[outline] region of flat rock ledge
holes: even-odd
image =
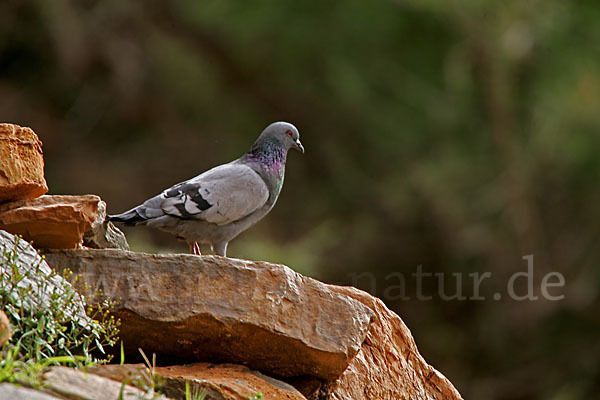
[[[296,273],[286,266],[212,256],[176,255],[155,255],[112,250],[51,250],[46,253],[46,261],[56,269],[71,268],[93,290],[101,289],[106,297],[121,300],[116,313],[122,320],[121,335],[126,351],[133,354],[140,346],[146,354],[157,353],[158,361],[178,357],[188,362],[210,362],[239,364],[291,384],[308,400],[391,400],[404,399],[427,400],[462,400],[460,394],[448,380],[423,359],[409,330],[398,315],[390,310],[378,299],[356,288],[328,285]],[[178,379],[196,381],[208,373],[208,367],[198,364],[192,375],[185,367],[170,367]]]
[[[153,255],[111,249],[107,250],[53,250],[45,253],[47,262],[58,270],[67,268],[84,277],[83,281],[93,290],[101,289],[105,296],[121,300],[116,313],[122,320],[120,335],[127,352],[136,353],[139,346],[148,354],[157,353],[158,359],[178,357],[188,360],[226,362],[238,363],[280,377],[309,376],[325,380],[333,380],[340,376],[360,349],[369,329],[373,311],[359,301],[330,289],[327,285],[296,273],[286,266],[212,256],[176,255]]]

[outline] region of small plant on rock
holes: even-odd
[[[198,388],[190,389],[190,382],[186,380],[185,387],[185,400],[203,400],[206,398],[206,394],[204,390]]]
[[[116,342],[119,323],[110,313],[113,305],[110,301],[105,301],[93,308],[87,306],[84,298],[68,282],[77,280],[70,271],[59,274],[48,266],[25,241],[17,237],[11,245],[0,245],[0,309],[6,313],[12,326],[12,340],[2,349],[0,369],[0,382],[8,380],[7,376],[17,376],[21,372],[30,377],[36,375],[27,373],[52,364],[87,364],[103,360],[95,358],[92,354],[96,349],[104,355],[104,345],[112,345]]]

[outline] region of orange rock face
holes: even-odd
[[[208,399],[239,400],[247,400],[258,393],[262,394],[264,399],[292,400],[307,400],[304,396],[293,387],[285,383],[252,370],[243,366],[232,364],[219,364],[198,363],[190,365],[156,368],[156,373],[166,379],[166,383],[162,388],[166,395],[176,399],[185,398],[185,382],[189,381],[192,389],[205,391]]]
[[[10,203],[0,204],[0,230],[22,235],[25,240],[32,241],[36,248],[71,249],[81,247],[83,234],[91,229],[98,216],[99,209],[101,209],[102,200],[98,196],[92,195],[74,196],[68,195],[59,196],[43,196],[36,199],[15,201]]]
[[[44,164],[42,148],[42,143],[31,128],[5,123],[0,125],[0,203],[15,200],[36,198],[46,193],[48,189],[44,176]]]
[[[412,399],[427,400],[462,400],[461,396],[448,379],[427,363],[419,353],[415,342],[410,331],[399,316],[387,308],[382,301],[360,290],[350,287],[338,287],[331,285],[331,289],[355,299],[369,307],[376,314],[361,349],[341,377],[326,386],[326,395],[318,398],[365,400],[375,399],[382,400]]]

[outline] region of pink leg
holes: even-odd
[[[196,242],[188,242],[188,243],[190,250],[190,254],[199,255],[201,255],[201,250],[199,244]]]

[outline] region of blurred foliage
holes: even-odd
[[[360,284],[383,297],[393,271],[410,276],[420,264],[426,272],[458,273],[491,272],[494,277],[481,290],[487,301],[385,300],[408,323],[425,358],[450,378],[466,399],[578,399],[600,397],[599,289],[600,191],[598,179],[600,168],[600,3],[594,0],[571,2],[554,0],[354,1],[228,1],[6,0],[0,4],[0,119],[33,127],[44,142],[47,177],[52,193],[98,193],[108,202],[110,212],[121,212],[172,184],[240,155],[268,122],[285,119],[298,125],[307,154],[291,153],[283,194],[271,215],[231,244],[230,255],[282,262],[326,281],[349,284],[352,273],[371,272],[378,280]],[[535,254],[536,286],[548,271],[560,271],[566,278],[563,301],[492,301],[491,294],[502,291],[511,274],[525,269],[523,255]],[[127,232],[135,248],[186,251],[170,237],[139,229]],[[424,287],[425,294],[437,294],[437,284]]]

